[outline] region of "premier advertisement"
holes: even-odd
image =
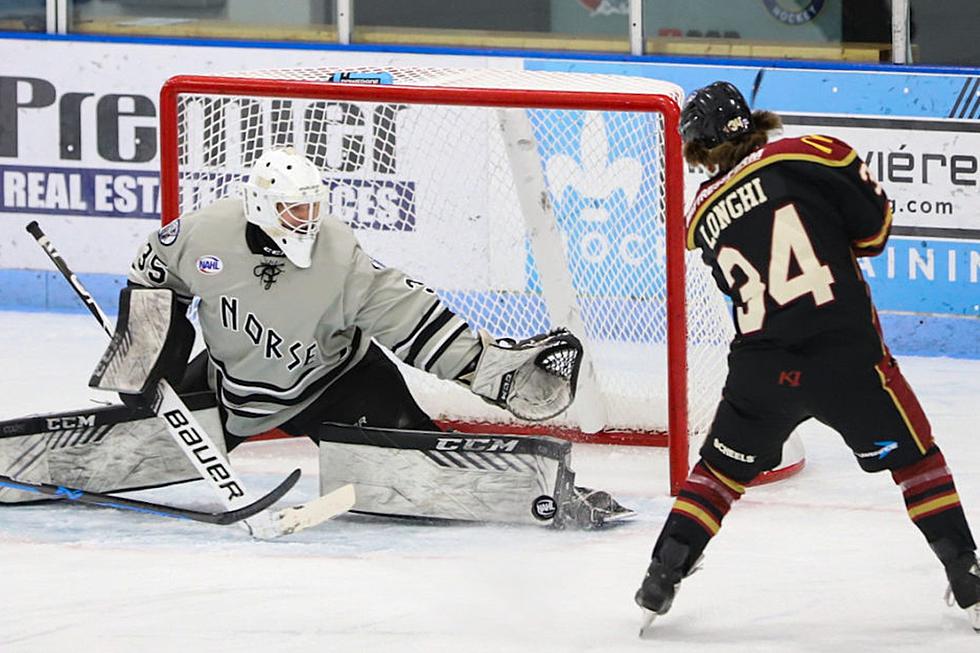
[[[124,275],[137,246],[160,217],[158,130],[158,95],[165,80],[177,74],[213,74],[269,68],[387,66],[519,68],[519,59],[281,49],[262,47],[217,47],[0,39],[0,270],[47,270],[43,256],[22,230],[30,219],[38,219],[57,242],[71,241],[65,252],[81,272]],[[345,188],[334,196],[365,195],[366,188]],[[0,294],[0,305],[13,303],[9,296]],[[382,198],[393,190],[377,189]]]

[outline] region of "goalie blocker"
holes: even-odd
[[[175,382],[183,375],[193,344],[195,335],[193,327],[186,317],[187,306],[169,289],[129,287],[120,290],[118,319],[114,333],[107,348],[96,367],[89,381],[89,387],[118,392],[125,403],[134,407],[142,408],[149,402],[157,383],[162,377]]]
[[[352,511],[372,514],[471,521],[546,524],[556,527],[595,528],[634,516],[634,512],[621,506],[608,493],[574,485],[575,474],[570,467],[571,443],[555,438],[539,436],[505,436],[387,429],[324,423],[317,434],[320,457],[320,490],[323,495],[349,483],[354,485],[357,499]]]

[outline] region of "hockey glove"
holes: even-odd
[[[551,332],[516,342],[508,339],[497,341],[484,331],[480,332],[483,348],[469,389],[490,403],[503,407],[519,418],[535,421],[547,419],[564,411],[574,399],[583,352],[581,341],[565,329],[558,329]]]

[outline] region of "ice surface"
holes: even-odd
[[[943,605],[944,576],[920,534],[907,520],[899,492],[886,474],[863,475],[835,433],[810,424],[803,433],[808,466],[800,475],[776,485],[753,489],[735,508],[708,550],[703,569],[685,582],[670,614],[656,621],[653,641],[638,640],[639,610],[632,601],[655,536],[671,504],[666,494],[666,461],[662,450],[575,445],[574,462],[581,483],[607,488],[641,515],[630,525],[599,533],[553,532],[545,529],[470,525],[433,525],[350,516],[278,542],[252,542],[236,527],[214,527],[78,506],[0,507],[0,648],[1,652],[396,651],[452,652],[685,651],[709,652],[864,651],[976,651],[980,643],[961,611]],[[85,406],[106,396],[86,389],[86,380],[104,345],[104,335],[88,315],[0,312],[0,419]],[[975,528],[980,524],[980,451],[975,412],[980,393],[980,361],[909,358],[902,364],[930,417]],[[300,465],[306,474],[283,504],[305,501],[315,495],[315,450],[305,440],[247,445],[232,458],[249,484],[265,490]],[[197,484],[137,495],[204,509],[217,509],[206,488]]]

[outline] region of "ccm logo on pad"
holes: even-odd
[[[472,451],[495,452],[503,451],[506,452],[513,452],[519,444],[519,440],[515,439],[491,438],[479,438],[461,437],[459,438],[449,437],[438,438],[435,448],[436,450],[445,451]]]
[[[217,256],[209,255],[201,256],[197,261],[197,268],[202,274],[211,275],[220,273],[223,268],[223,262]]]

